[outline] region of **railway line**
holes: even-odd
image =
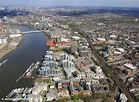
[[[130,92],[127,87],[126,87],[122,81],[121,79],[120,81],[120,78],[112,72],[112,70],[107,64],[104,59],[100,57],[93,45],[91,40],[89,36],[84,32],[75,27],[73,29],[79,32],[79,34],[80,34],[87,39],[87,40],[89,44],[91,49],[94,56],[98,61],[99,64],[101,65],[102,69],[105,73],[109,73],[111,78],[117,85],[122,92],[128,97],[128,101],[131,102],[139,102],[131,92],[130,94]]]

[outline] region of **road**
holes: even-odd
[[[138,101],[132,93],[130,93],[130,92],[119,77],[113,73],[112,74],[112,70],[107,64],[102,57],[100,57],[96,50],[95,48],[94,50],[94,47],[92,43],[92,41],[88,35],[84,32],[80,30],[79,29],[74,27],[73,29],[79,32],[79,34],[80,34],[87,39],[88,42],[92,50],[92,52],[94,56],[98,61],[102,68],[102,69],[105,73],[109,73],[111,78],[117,85],[122,92],[128,97],[128,101],[131,102],[138,102]]]

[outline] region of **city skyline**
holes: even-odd
[[[82,1],[84,0],[23,0],[25,1],[17,0],[16,1],[10,0],[5,0],[7,1],[0,0],[0,5],[7,6],[16,6],[20,5],[25,6],[33,6],[44,7],[59,6],[97,6],[112,7],[139,7],[139,0],[98,0],[100,1],[96,0],[88,0],[85,2]]]

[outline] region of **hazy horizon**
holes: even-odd
[[[19,0],[4,0],[6,1],[0,0],[0,5],[3,6],[25,6],[40,7],[46,7],[61,6],[85,6],[100,7],[139,7],[139,0],[86,0],[86,2],[84,1],[83,3],[83,0],[21,0],[23,1]]]

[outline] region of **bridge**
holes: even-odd
[[[36,30],[32,31],[28,31],[22,32],[20,33],[23,34],[36,33],[43,32],[43,30]]]

